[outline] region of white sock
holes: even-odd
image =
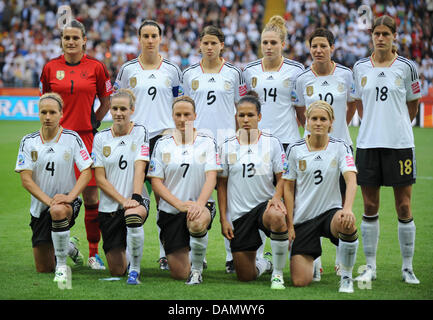
[[[51,234],[54,248],[56,259],[56,267],[62,266],[66,266],[67,258],[69,249],[69,245],[70,229],[65,231],[56,232],[52,231]]]
[[[363,244],[363,248],[366,259],[366,263],[371,266],[376,271],[376,255],[379,237],[380,231],[380,227],[379,222],[378,215],[376,215],[377,218],[373,220],[370,219],[366,220],[364,215],[361,225],[361,229]]]
[[[197,270],[202,271],[203,269],[203,262],[205,258],[208,241],[208,234],[207,232],[204,236],[200,237],[195,237],[191,235],[190,238],[190,244],[191,250],[190,254],[191,260],[191,269],[193,270]]]
[[[78,250],[77,250],[72,242],[69,242],[68,245],[68,250],[67,255],[70,256],[74,256],[76,255]]]
[[[404,222],[398,221],[398,236],[399,240],[402,259],[402,269],[408,269],[412,270],[412,263],[414,252],[415,245],[415,241],[416,227],[413,220],[409,222]]]
[[[270,270],[271,266],[270,262],[264,258],[258,257],[256,255],[256,264],[257,274],[257,278],[261,276],[264,272]]]
[[[336,266],[340,264],[340,260],[339,253],[340,255],[339,245],[335,246],[336,250],[335,265]]]
[[[287,259],[289,241],[287,240],[282,241],[276,240],[272,240],[271,238],[270,242],[272,251],[273,267],[273,271],[272,276],[278,275],[282,276],[286,263],[286,257]]]
[[[340,259],[341,269],[342,274],[341,275],[342,277],[346,276],[350,278],[352,278],[352,273],[354,265],[355,265],[357,250],[359,243],[358,239],[352,242],[347,242],[340,239],[339,244]]]
[[[134,271],[140,273],[140,266],[143,253],[144,241],[144,232],[143,225],[139,227],[127,227],[127,252],[129,252],[130,258],[130,267],[129,272]]]
[[[262,245],[257,249],[256,253],[256,257],[264,258],[264,250],[267,238],[266,234],[263,231],[259,230],[259,233],[262,240]]]
[[[233,258],[230,245],[230,241],[228,239],[224,237],[225,248],[226,252],[226,261],[232,261],[233,259]]]
[[[161,241],[160,238],[160,232],[161,230],[159,226],[157,225],[158,236],[159,246],[159,258],[166,257],[165,251]]]

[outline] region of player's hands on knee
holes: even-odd
[[[336,212],[338,220],[341,230],[343,233],[348,231],[354,228],[356,220],[355,216],[352,211],[343,209],[340,210]]]
[[[126,199],[126,201],[124,201],[122,205],[125,210],[126,210],[137,207],[141,204],[137,201],[132,199]]]
[[[272,199],[268,201],[266,209],[267,210],[272,206],[274,206],[277,210],[282,211],[286,216],[287,214],[286,208],[284,204],[281,200],[281,199],[276,198],[272,198]]]
[[[189,221],[193,221],[197,219],[204,213],[204,209],[206,209],[206,207],[201,205],[197,202],[188,201],[191,202],[187,211],[187,220]]]
[[[69,195],[61,194],[56,194],[52,199],[50,203],[50,206],[61,204],[70,204],[72,203],[74,199],[69,199],[71,198],[67,196]]]

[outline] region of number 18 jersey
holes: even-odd
[[[414,147],[414,139],[408,109],[406,102],[421,98],[419,80],[415,64],[411,61],[398,55],[389,67],[375,67],[371,57],[359,60],[353,67],[357,98],[363,101],[363,116],[357,139],[357,148],[391,148],[398,149]]]

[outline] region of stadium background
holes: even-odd
[[[370,54],[371,46],[368,32],[359,29],[357,8],[364,4],[370,7],[375,16],[386,13],[398,19],[398,53],[416,61],[421,78],[424,106],[421,111],[431,112],[424,119],[418,119],[418,124],[433,127],[431,113],[433,102],[433,36],[433,0],[419,1],[276,1],[239,0],[197,1],[190,0],[148,1],[129,0],[111,1],[94,1],[74,0],[70,2],[50,0],[40,1],[32,0],[0,1],[0,119],[37,119],[37,103],[39,76],[45,62],[61,54],[56,14],[59,5],[70,4],[74,16],[87,25],[88,53],[105,62],[110,71],[113,82],[122,63],[135,57],[138,53],[136,30],[142,20],[148,18],[155,19],[165,27],[161,54],[175,62],[183,69],[201,58],[198,53],[198,35],[203,26],[212,23],[221,27],[226,35],[224,58],[241,67],[260,56],[260,33],[265,22],[274,14],[279,14],[286,18],[289,37],[284,55],[309,66],[311,61],[305,41],[308,33],[318,26],[324,26],[333,31],[337,38],[334,59],[345,66],[352,67],[355,60]],[[3,142],[0,157],[2,179],[0,210],[0,294],[1,299],[21,299],[104,298],[129,297],[123,285],[99,284],[88,281],[99,277],[84,269],[74,274],[74,289],[86,285],[86,291],[71,290],[75,294],[58,291],[52,292],[51,275],[37,275],[34,270],[30,248],[9,246],[10,240],[17,244],[29,244],[29,231],[27,217],[23,211],[28,205],[28,196],[19,184],[17,175],[13,171],[19,137],[37,127],[37,123],[26,125],[21,122],[0,121],[0,131]],[[420,174],[414,193],[414,205],[419,218],[415,266],[422,283],[420,288],[408,288],[397,282],[400,256],[395,236],[395,225],[383,231],[382,246],[390,246],[378,256],[380,264],[388,263],[381,274],[384,280],[379,281],[371,292],[358,290],[355,299],[429,299],[433,298],[431,269],[432,261],[430,241],[433,224],[429,214],[432,205],[431,190],[432,170],[431,129],[414,128]],[[180,288],[176,299],[213,299],[213,291],[219,292],[218,299],[250,299],[253,291],[255,299],[294,299],[302,297],[309,299],[342,299],[335,294],[335,282],[329,266],[333,263],[333,248],[328,248],[324,257],[327,273],[319,286],[314,285],[291,295],[293,288],[288,287],[285,294],[272,294],[262,289],[268,285],[268,278],[253,284],[240,285],[235,281],[228,281],[230,291],[225,287],[215,291],[215,286],[222,285],[226,277],[221,270],[221,256],[209,256],[211,275],[207,280],[210,285],[185,294]],[[147,251],[144,255],[143,267],[151,276],[146,283],[147,289],[160,295],[150,297],[135,290],[133,299],[171,298],[183,284],[175,284],[159,274],[154,260],[150,261]],[[384,193],[384,207],[393,210],[391,189]],[[357,194],[356,213],[361,213],[360,192]],[[360,246],[357,265],[364,263],[363,253]],[[157,252],[157,243],[153,239],[152,246],[148,251]],[[80,222],[74,231],[83,233],[84,227]],[[209,252],[217,252],[217,245],[212,243]],[[216,227],[213,235],[223,242]],[[145,227],[154,230],[153,220]],[[395,224],[391,211],[388,219]],[[27,275],[14,276],[24,270]],[[159,290],[161,282],[167,291]],[[352,138],[357,131],[351,128]],[[16,230],[12,226],[18,222]]]

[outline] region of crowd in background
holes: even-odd
[[[85,25],[87,32],[87,53],[104,62],[109,69],[113,83],[121,64],[138,56],[139,50],[137,28],[144,19],[154,19],[164,27],[160,53],[183,69],[200,60],[198,36],[203,27],[209,24],[214,24],[221,28],[225,35],[224,57],[241,68],[260,57],[260,36],[263,24],[266,0],[131,0],[90,1],[86,0],[22,0],[6,1],[0,0],[0,87],[37,87],[43,65],[49,60],[61,54],[60,35],[56,13],[60,5],[70,5],[73,16]],[[369,55],[372,49],[371,38],[363,22],[369,12],[357,11],[363,4],[369,8],[374,17],[387,14],[397,19],[398,27],[397,47],[399,54],[417,62],[423,96],[427,93],[428,89],[433,83],[433,0],[385,0],[381,1],[365,0],[306,0],[302,1],[286,0],[286,12],[284,16],[289,35],[286,44],[284,55],[309,67],[311,60],[306,42],[308,34],[318,27],[325,27],[332,31],[336,38],[334,60],[351,68],[356,60]]]

